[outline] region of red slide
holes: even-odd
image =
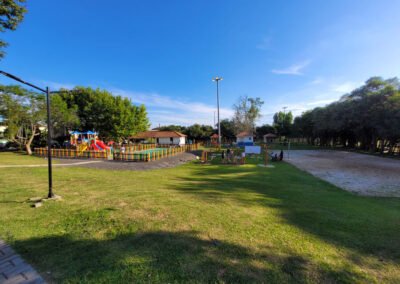
[[[106,145],[105,145],[103,141],[99,140],[96,140],[96,146],[102,150],[108,149],[106,150],[111,149]]]

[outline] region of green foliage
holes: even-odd
[[[7,138],[17,143],[26,149],[29,155],[31,152],[31,144],[34,138],[40,134],[39,128],[46,125],[47,114],[45,96],[41,94],[14,85],[8,86],[0,85],[0,114],[4,119],[7,126],[6,134]],[[65,133],[65,128],[72,125],[76,125],[78,122],[75,109],[69,109],[64,101],[58,96],[51,97],[52,121],[55,132],[61,132]]]
[[[213,126],[205,125],[195,124],[185,128],[187,129],[183,132],[188,136],[189,139],[202,140],[207,140],[211,136],[214,131],[215,130],[211,127]]]
[[[233,119],[235,126],[235,134],[244,131],[255,132],[255,126],[256,122],[261,116],[261,108],[264,103],[260,98],[251,98],[247,96],[239,97],[238,103],[233,106],[234,110],[234,114]]]
[[[78,112],[77,106],[73,106],[69,108],[67,104],[59,94],[51,94],[51,112],[52,130],[53,132],[51,136],[56,137],[69,135],[67,130],[73,129],[79,126],[79,118],[77,115],[77,110]]]
[[[7,30],[15,30],[20,22],[22,21],[27,10],[23,4],[25,3],[25,0],[0,0],[0,32],[4,32]],[[8,44],[0,39],[0,58],[4,57],[5,53],[2,49]]]
[[[19,144],[21,148],[25,147],[29,154],[31,154],[30,146],[35,136],[40,135],[39,127],[45,123],[46,116],[44,96],[25,89],[19,86],[6,86],[0,85],[0,114],[4,118],[7,128],[5,134],[7,138]]]
[[[175,125],[169,125],[167,126],[162,126],[157,128],[157,130],[164,131],[175,131],[183,133],[186,131],[186,127],[185,126]]]
[[[267,124],[265,124],[259,127],[256,127],[256,133],[257,139],[263,139],[263,137],[264,135],[269,133],[276,134],[276,128],[274,126]]]
[[[400,139],[400,93],[400,85],[397,78],[385,80],[379,77],[373,77],[366,81],[364,85],[348,94],[344,95],[340,101],[331,104],[323,108],[315,108],[314,110],[303,113],[303,115],[295,119],[294,127],[303,137],[307,137],[311,143],[317,142],[321,145],[326,146],[339,144],[351,147],[359,145],[360,149],[369,150],[373,152],[377,150],[378,142],[382,153],[386,147],[391,149]]]
[[[129,99],[118,96],[114,96],[109,92],[104,90],[80,87],[76,87],[71,92],[61,92],[60,95],[66,103],[69,108],[76,108],[80,123],[81,130],[95,130],[99,132],[102,137],[110,139],[125,139],[139,132],[147,130],[149,126],[149,122],[146,109],[144,105],[138,106],[133,105]]]
[[[224,119],[220,121],[221,131],[221,137],[228,138],[232,139],[235,138],[235,124],[233,120],[228,119]]]
[[[203,140],[207,140],[211,136],[214,131],[212,127],[213,126],[206,125],[194,124],[190,126],[171,125],[158,127],[157,130],[164,131],[176,131],[182,133],[186,135],[188,139]]]
[[[276,113],[275,113],[273,117],[273,126],[276,130],[279,135],[284,136],[289,136],[291,133],[291,128],[293,121],[293,115],[291,111],[287,113],[281,111]]]

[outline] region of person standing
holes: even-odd
[[[245,163],[246,152],[245,154],[244,150],[241,155],[241,164],[244,165]]]

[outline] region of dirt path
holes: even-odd
[[[341,151],[317,150],[298,150],[296,151],[290,151],[290,158],[287,162],[318,177],[344,189],[361,195],[374,196],[400,197],[400,161],[392,159]]]

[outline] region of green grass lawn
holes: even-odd
[[[251,164],[242,166],[226,165],[203,165],[193,162],[177,168],[135,172],[98,170],[74,167],[54,167],[54,186],[56,193],[63,197],[63,201],[47,201],[41,208],[33,209],[25,202],[26,198],[47,195],[47,168],[0,168],[0,237],[8,242],[50,281],[73,283],[120,283],[233,282],[250,283],[317,282],[321,283],[348,282],[400,282],[400,199],[360,197],[341,190],[285,163],[277,163],[275,168],[264,168]],[[36,158],[0,153],[0,163],[25,163],[27,158],[35,164],[44,161]]]
[[[4,152],[0,152],[0,165],[24,165],[43,164],[47,164],[47,160],[43,159],[39,159],[35,157],[22,153]]]

